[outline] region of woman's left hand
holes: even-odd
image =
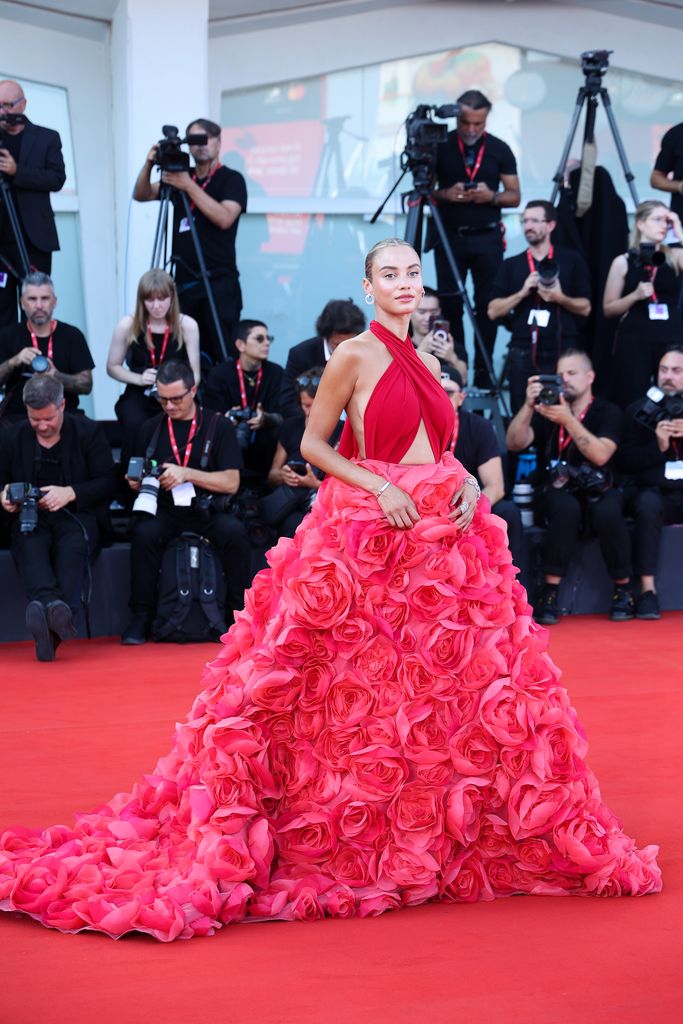
[[[472,521],[476,510],[477,501],[479,497],[480,492],[476,486],[466,480],[455,494],[452,500],[453,511],[449,513],[448,518],[456,525],[464,530],[468,528]]]

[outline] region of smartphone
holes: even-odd
[[[439,318],[435,318],[431,326],[431,330],[437,335],[443,335],[446,339],[450,330],[450,325],[449,321]]]
[[[291,469],[298,475],[302,476],[306,476],[307,470],[306,463],[302,461],[298,460],[291,460],[287,462],[287,466]]]
[[[476,190],[479,184],[475,182],[466,182],[463,186],[464,191]]]

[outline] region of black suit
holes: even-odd
[[[298,414],[301,410],[296,382],[298,376],[315,367],[324,367],[326,363],[324,340],[319,337],[312,337],[290,348],[282,382],[280,402],[280,411],[286,419]]]
[[[50,200],[50,192],[58,192],[63,186],[66,178],[60,136],[56,131],[27,122],[21,135],[21,147],[15,175],[9,178],[12,198],[21,224],[30,262],[35,269],[49,273],[51,268],[51,253],[59,249],[59,242]],[[8,325],[16,322],[18,280],[11,274],[5,288],[0,288],[0,326]],[[20,275],[21,266],[12,231],[5,216],[0,237],[0,252]],[[0,270],[6,271],[6,265],[1,265]]]

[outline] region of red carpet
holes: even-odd
[[[462,1024],[660,1024],[681,1020],[683,941],[681,762],[683,671],[680,654],[683,613],[669,613],[659,622],[611,624],[597,618],[566,619],[552,632],[551,653],[559,664],[591,743],[590,763],[600,779],[604,797],[639,843],[659,842],[665,889],[661,896],[615,900],[519,897],[476,905],[425,906],[372,919],[230,926],[213,938],[162,945],[139,935],[116,942],[94,934],[64,936],[18,916],[0,915],[0,1024],[162,1024],[227,1021],[233,1024],[314,1024],[458,1022]],[[0,823],[41,826],[72,820],[74,809],[88,810],[126,788],[167,750],[174,721],[184,716],[198,688],[200,668],[215,646],[121,648],[114,640],[77,641],[63,648],[55,664],[37,664],[29,644],[2,644],[0,703]]]

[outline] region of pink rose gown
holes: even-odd
[[[557,670],[545,652],[547,632],[536,627],[509,555],[504,524],[481,501],[472,526],[464,533],[447,520],[451,499],[467,474],[445,450],[453,415],[443,391],[408,343],[372,324],[394,358],[371,399],[365,419],[367,466],[411,493],[422,518],[409,532],[389,527],[374,496],[330,478],[294,539],[282,539],[270,553],[270,567],[258,575],[217,659],[206,668],[203,688],[167,755],[127,793],[67,826],[35,831],[16,827],[0,837],[0,907],[23,912],[60,931],[97,930],[116,938],[130,931],[146,932],[163,941],[209,934],[231,921],[370,915],[431,900],[474,901],[516,894],[637,895],[659,891],[661,884],[654,845],[638,850],[605,804],[586,761],[587,743]],[[423,417],[437,461],[428,465],[398,465]],[[347,431],[343,448],[353,456],[354,440]]]

